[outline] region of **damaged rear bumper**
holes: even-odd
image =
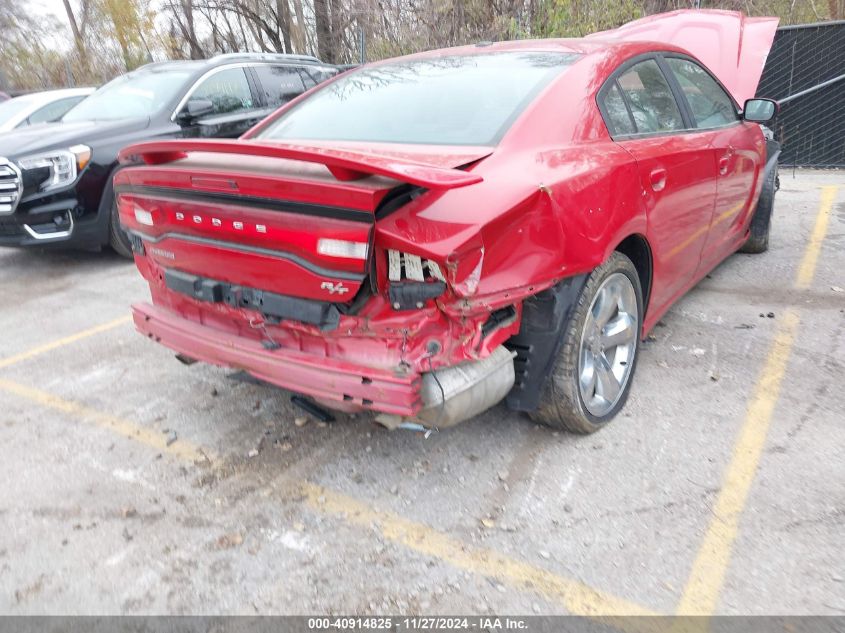
[[[184,318],[167,310],[148,304],[134,304],[132,308],[135,325],[141,333],[175,351],[191,358],[212,364],[241,369],[266,382],[325,401],[336,401],[340,407],[356,407],[407,417],[415,416],[423,407],[421,392],[422,378],[420,374],[409,372],[403,376],[385,369],[372,368],[282,348],[273,350],[265,349],[259,341],[224,332]]]

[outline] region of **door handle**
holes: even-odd
[[[728,172],[729,168],[731,159],[734,155],[735,151],[733,147],[729,147],[726,151],[718,161],[718,166],[720,175],[725,176]]]
[[[656,192],[662,191],[665,187],[667,178],[667,172],[665,168],[655,168],[650,174],[650,182],[652,190]]]

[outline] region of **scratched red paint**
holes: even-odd
[[[272,122],[332,83],[299,97],[237,141],[164,141],[131,146],[120,154],[127,166],[115,176],[122,225],[141,236],[145,254],[136,254],[137,265],[150,285],[153,305],[135,305],[136,324],[142,332],[183,353],[213,363],[242,367],[269,381],[344,406],[411,414],[419,408],[418,377],[422,372],[485,356],[519,330],[522,300],[569,276],[589,271],[605,260],[624,239],[636,234],[647,241],[654,264],[643,334],[647,333],[676,299],[743,243],[760,189],[767,148],[759,125],[740,120],[721,128],[612,140],[597,103],[597,93],[614,70],[632,58],[657,51],[686,54],[716,64],[715,73],[736,95],[747,96],[762,70],[758,52],[772,22],[755,22],[745,31],[757,38],[737,65],[714,59],[708,38],[689,35],[716,31],[734,53],[741,48],[735,13],[709,14],[704,29],[699,15],[690,12],[686,25],[648,21],[622,32],[581,40],[523,41],[490,45],[480,52],[537,51],[575,53],[579,57],[529,103],[497,143],[482,147],[331,141],[284,143],[255,138]],[[329,331],[290,319],[275,324],[255,310],[198,300],[167,288],[163,271],[170,268],[212,279],[296,297],[347,305],[369,285],[373,294]],[[446,293],[417,310],[395,311],[387,298],[387,249],[411,253],[438,263],[446,278]],[[370,243],[368,260],[329,256],[316,252],[320,237]],[[422,193],[390,214],[374,219],[380,204],[403,183],[421,187]],[[492,310],[514,305],[517,318],[483,337],[482,327]],[[448,55],[477,55],[479,47],[450,48]],[[313,213],[314,208],[346,210],[333,218]],[[274,351],[261,350],[259,342],[269,337],[281,347]],[[149,212],[152,225],[138,223],[137,209]],[[322,361],[330,368],[322,379],[312,369]],[[437,59],[444,51],[431,51],[411,59]],[[203,197],[229,189],[227,200]],[[661,43],[640,40],[645,33],[662,37]],[[270,208],[272,200],[290,208]]]

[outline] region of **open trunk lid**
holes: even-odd
[[[393,153],[371,154],[356,149],[265,143],[250,141],[188,140],[144,143],[124,148],[119,158],[126,166],[114,177],[121,224],[162,271],[169,288],[206,301],[223,301],[273,314],[269,304],[282,306],[280,315],[307,313],[313,302],[349,303],[365,282],[369,269],[375,211],[392,190],[404,184],[430,189],[446,189],[470,185],[482,179],[477,175],[454,168],[489,156],[491,148],[455,148],[436,157],[403,146]],[[307,302],[291,303],[290,297]],[[306,316],[301,321],[319,322]]]
[[[664,42],[687,50],[704,63],[719,79],[740,105],[754,96],[780,20],[775,17],[748,17],[740,12],[717,10],[678,10],[646,17],[625,24],[617,28],[592,34],[587,37],[608,40]]]

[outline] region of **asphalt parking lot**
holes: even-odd
[[[469,423],[429,436],[378,428],[364,415],[328,425],[302,419],[284,391],[239,380],[232,371],[201,365],[183,366],[164,348],[133,332],[127,306],[149,295],[133,265],[111,254],[0,250],[0,403],[0,613],[145,614],[157,613],[518,614],[845,614],[845,408],[841,398],[845,367],[845,172],[782,172],[769,253],[732,256],[672,309],[645,344],[629,404],[613,425],[588,438],[555,433],[499,406]]]

